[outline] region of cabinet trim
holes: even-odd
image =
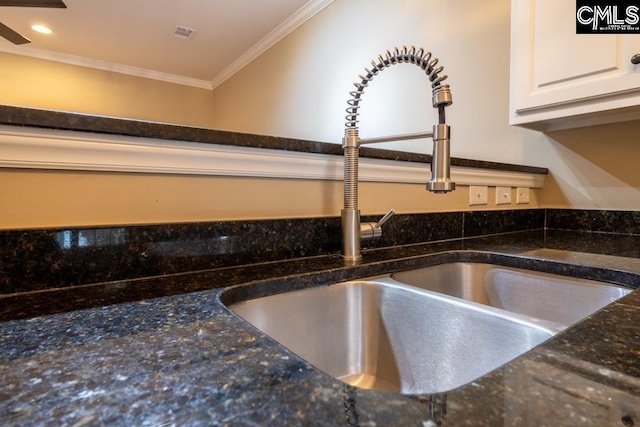
[[[585,97],[542,105],[531,106],[516,109],[515,112],[519,114],[522,113],[537,111],[567,105],[577,105],[581,103],[585,103],[597,100],[602,100],[608,98],[618,97],[631,94],[640,93],[640,87],[626,90],[603,94]]]

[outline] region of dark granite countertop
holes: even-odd
[[[318,371],[226,309],[221,301],[230,301],[450,261],[481,261],[603,280],[635,288],[640,287],[640,262],[638,237],[549,230],[536,230],[486,237],[480,237],[368,250],[361,266],[346,267],[338,255],[328,255],[140,279],[29,293],[14,304],[55,304],[57,300],[103,299],[104,306],[0,323],[0,370],[3,384],[0,393],[0,424],[7,426],[60,425],[71,426],[114,425],[132,426],[261,425],[333,425],[392,426],[476,425],[483,426],[571,426],[640,425],[640,290],[632,293],[511,362],[469,384],[441,395],[413,396],[354,389]],[[129,302],[107,305],[114,295],[127,295]]]
[[[107,134],[151,138],[161,140],[172,140],[202,143],[292,151],[321,154],[344,155],[340,144],[336,144],[282,137],[259,135],[180,125],[67,112],[5,105],[0,105],[0,125],[4,125]],[[548,168],[457,158],[452,158],[450,163],[454,166],[542,174],[548,174]],[[423,163],[430,163],[431,159],[430,155],[400,151],[363,147],[360,150],[360,157]]]

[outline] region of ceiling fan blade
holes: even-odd
[[[0,6],[32,7],[57,8],[66,8],[66,6],[62,0],[0,0]]]
[[[65,3],[61,0],[0,0],[0,7],[6,6],[13,7],[30,7],[53,8],[66,8]],[[0,36],[17,45],[25,44],[31,42],[30,40],[3,24],[0,22]]]
[[[17,45],[25,44],[31,41],[0,22],[0,35],[4,38]]]

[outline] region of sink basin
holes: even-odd
[[[231,304],[230,309],[319,369],[349,384],[363,388],[411,394],[434,393],[450,390],[474,380],[500,366],[550,337],[559,330],[554,324],[516,315],[506,315],[501,310],[396,283],[391,278],[373,280],[355,281],[285,293]]]
[[[630,289],[597,281],[569,277],[483,263],[454,262],[391,274],[392,279],[420,288],[445,294],[537,318],[551,321],[568,326],[574,324],[630,292]]]
[[[508,362],[573,324],[628,293],[628,289],[604,283],[488,264],[456,262],[397,273],[295,291],[232,303],[227,307],[317,368],[342,381],[357,387],[408,394],[425,394],[445,392],[471,382]]]

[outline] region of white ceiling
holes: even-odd
[[[12,7],[0,7],[0,21],[31,40],[29,44],[16,46],[0,37],[0,51],[15,53],[149,77],[206,88],[214,88],[334,0],[64,0],[68,9]],[[197,30],[189,40],[173,37],[176,24]],[[55,31],[51,36],[40,34],[31,29],[32,24],[43,24]]]

